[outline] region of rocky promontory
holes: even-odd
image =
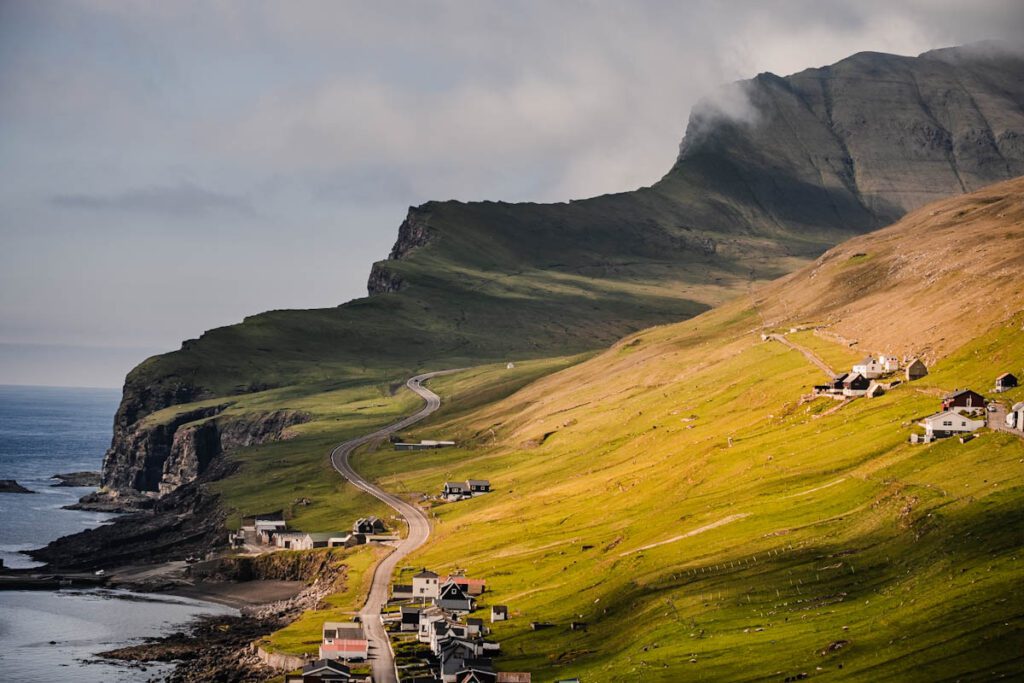
[[[2,479],[0,482],[0,493],[10,493],[31,494],[36,492],[26,488],[13,479]]]
[[[51,478],[59,480],[51,486],[60,487],[97,487],[100,485],[101,477],[100,473],[94,472],[80,471],[82,472],[62,473],[56,474]]]

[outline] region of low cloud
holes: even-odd
[[[188,183],[183,183],[172,186],[155,186],[130,189],[115,194],[59,194],[49,197],[48,204],[65,209],[153,214],[162,216],[188,218],[217,213],[230,213],[252,216],[254,211],[250,203],[241,197],[216,192]]]

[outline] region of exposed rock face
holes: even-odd
[[[184,412],[165,423],[140,422],[126,430],[116,431],[112,445],[104,460],[102,485],[109,491],[121,495],[143,492],[166,494],[187,483],[194,481],[205,472],[213,459],[226,452],[287,437],[287,428],[309,420],[309,414],[293,411],[281,411],[229,419],[213,419],[226,408],[226,404]]]
[[[430,211],[423,207],[411,207],[406,218],[400,226],[397,239],[389,255],[388,260],[393,261],[400,260],[406,257],[417,248],[427,245],[431,240],[433,233],[429,226]],[[373,265],[368,282],[368,292],[370,296],[400,291],[405,283],[402,277],[393,270],[388,268],[386,262],[378,262]]]

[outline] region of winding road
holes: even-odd
[[[460,370],[445,370],[418,375],[408,380],[406,386],[426,401],[426,405],[416,413],[377,431],[340,444],[331,452],[331,461],[334,468],[355,486],[384,502],[398,512],[408,523],[408,534],[389,555],[379,562],[374,571],[371,588],[359,617],[375,654],[371,656],[373,683],[398,683],[393,654],[387,634],[380,617],[380,608],[387,601],[391,577],[399,562],[426,542],[430,533],[429,520],[421,509],[385,491],[364,478],[352,468],[348,458],[358,447],[387,437],[426,418],[441,406],[440,396],[421,385],[427,380]]]
[[[765,335],[767,339],[777,341],[791,349],[797,351],[802,354],[813,364],[819,368],[830,378],[835,378],[837,374],[829,365],[812,351],[804,346],[794,343],[781,334],[772,333]]]

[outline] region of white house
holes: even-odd
[[[900,359],[891,355],[880,355],[878,360],[884,371],[884,372],[889,373],[898,371],[901,367]]]
[[[319,655],[321,659],[349,659],[366,660],[369,646],[361,625],[356,623],[348,622],[334,622],[328,621],[323,623],[322,632],[322,642],[320,646]]]
[[[875,379],[885,374],[885,370],[881,361],[872,356],[868,356],[852,367],[852,373],[860,375],[868,379]]]
[[[440,588],[439,577],[436,573],[424,569],[413,577],[413,593],[412,597],[415,599],[427,599],[432,600],[438,597]]]
[[[926,438],[938,438],[950,436],[956,433],[969,433],[985,426],[985,421],[972,419],[958,412],[948,410],[925,418],[920,424],[926,428]]]
[[[1007,413],[1005,418],[1007,426],[1020,431],[1024,431],[1024,402],[1018,402],[1012,406],[1010,410]]]

